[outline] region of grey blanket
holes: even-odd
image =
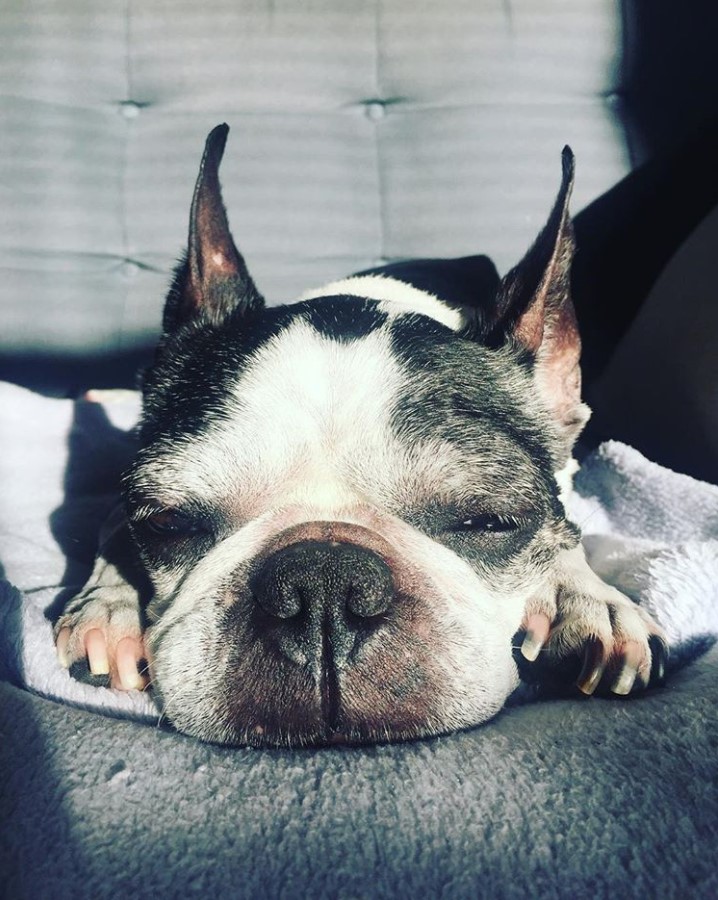
[[[663,470],[624,445],[606,444],[582,464],[571,512],[584,530],[591,561],[601,574],[651,609],[672,638],[672,671],[668,686],[637,700],[571,699],[510,706],[491,723],[467,732],[405,745],[296,751],[264,751],[211,747],[154,726],[158,717],[149,696],[86,687],[71,681],[55,661],[48,616],[87,575],[100,522],[113,498],[119,473],[132,449],[127,432],[138,410],[133,399],[108,406],[49,400],[4,384],[0,388],[0,535],[5,579],[0,590],[0,761],[2,816],[0,891],[11,897],[199,896],[339,897],[713,897],[718,895],[718,650],[712,646],[718,633],[718,488]]]

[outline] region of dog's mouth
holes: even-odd
[[[298,690],[290,695],[284,684],[279,689],[282,695],[277,703],[278,684],[267,681],[265,694],[229,693],[226,688],[218,692],[181,698],[159,692],[164,707],[162,721],[179,731],[207,742],[233,746],[251,746],[261,748],[301,748],[337,745],[358,745],[405,741],[455,730],[456,724],[442,723],[439,715],[427,716],[417,715],[416,705],[377,708],[372,704],[370,686],[361,696],[353,696],[331,662],[323,668],[320,681],[313,686],[300,676]]]
[[[290,634],[285,627],[263,626],[261,637],[253,643],[249,667],[237,663],[236,689],[231,694],[224,688],[222,705],[214,704],[215,717],[231,726],[235,735],[230,742],[260,746],[296,746],[369,743],[404,740],[438,732],[438,715],[432,704],[437,692],[428,671],[431,665],[429,646],[422,646],[416,637],[401,633],[402,628],[392,615],[378,614],[368,623],[359,620],[350,627],[335,614],[314,627],[310,620],[294,623],[296,634]],[[262,675],[252,679],[250,671]]]
[[[475,690],[479,680],[459,677],[448,683],[428,643],[411,649],[411,639],[403,641],[395,634],[389,638],[387,652],[368,653],[358,662],[339,665],[331,652],[323,652],[318,673],[262,650],[249,654],[248,665],[204,687],[192,686],[185,694],[169,687],[164,694],[159,683],[165,721],[180,731],[210,743],[239,746],[299,748],[312,746],[377,744],[406,741],[444,734],[484,722],[498,712],[514,685],[501,692]]]
[[[323,640],[320,685],[321,715],[326,725],[327,730],[330,735],[337,735],[336,741],[341,739],[339,722],[341,703],[341,696],[340,681],[334,660],[330,642],[326,633]]]
[[[361,633],[348,632],[336,624],[297,622],[294,636],[281,627],[261,625],[261,638],[254,634],[245,645],[234,645],[221,663],[221,675],[209,660],[206,679],[177,691],[159,666],[156,681],[165,710],[165,720],[181,731],[210,742],[261,747],[298,747],[396,742],[434,735],[471,724],[448,714],[446,674],[436,660],[441,657],[441,641],[431,640],[409,629],[403,617],[385,614],[359,626]],[[427,625],[424,632],[436,635],[435,629]]]

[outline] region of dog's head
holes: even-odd
[[[569,295],[569,270],[573,244],[567,207],[573,174],[573,155],[564,150],[562,186],[546,227],[523,261],[503,279],[491,307],[446,303],[396,280],[366,276],[349,280],[290,305],[266,308],[231,237],[217,179],[228,128],[219,126],[208,138],[192,205],[188,254],[179,268],[165,309],[163,337],[146,380],[140,451],[127,480],[127,510],[137,545],[154,586],[147,637],[153,681],[169,720],[180,730],[213,742],[287,745],[401,739],[444,732],[482,722],[498,711],[518,681],[511,647],[528,598],[545,588],[558,551],[577,542],[576,532],[565,521],[556,478],[586,417],[580,401],[578,336]]]

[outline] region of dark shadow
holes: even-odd
[[[684,444],[665,449],[649,416],[648,405],[625,400],[627,409],[617,416],[613,407],[602,409],[603,397],[593,389],[668,262],[718,202],[718,6],[710,0],[699,0],[688,7],[668,0],[622,0],[624,42],[616,109],[626,129],[632,161],[640,167],[575,217],[578,251],[572,274],[575,303],[583,342],[582,366],[586,396],[595,413],[584,436],[584,444],[590,448],[611,437],[630,443],[656,462],[701,478],[709,478],[716,466],[713,448],[686,447],[707,424],[697,421],[680,424]],[[718,340],[718,334],[704,334],[695,353],[706,355]],[[660,359],[647,360],[652,371],[661,371]],[[631,421],[630,431],[622,432],[616,421]],[[675,394],[681,386],[669,383],[668,389]]]
[[[27,351],[4,351],[0,360],[0,380],[9,381],[45,395],[72,398],[80,396],[90,388],[109,389],[115,388],[132,389],[138,387],[138,373],[152,362],[155,342],[134,347],[123,352],[99,351],[88,353],[72,353],[61,351],[53,353],[38,349]]]
[[[46,613],[52,622],[58,618],[66,601],[79,590],[88,579],[98,547],[98,536],[102,525],[120,498],[121,478],[132,460],[136,447],[134,435],[113,425],[102,406],[97,403],[79,401],[74,404],[73,422],[68,439],[68,460],[63,483],[64,493],[63,502],[51,515],[50,522],[52,533],[66,559],[62,584],[66,586],[58,595]]]
[[[623,44],[616,109],[626,131],[631,159],[638,169],[574,217],[579,251],[573,269],[575,301],[584,339],[583,370],[587,387],[601,374],[617,342],[623,336],[665,265],[688,236],[718,202],[718,58],[718,6],[711,0],[699,0],[688,7],[668,0],[622,0]]]
[[[627,129],[632,162],[637,165],[660,156],[669,156],[688,141],[704,132],[718,113],[718,5],[712,0],[692,0],[688,5],[671,0],[622,0],[623,41],[619,95],[621,116]]]
[[[702,133],[668,156],[662,156],[642,166],[575,216],[574,220],[578,250],[572,272],[574,300],[583,342],[582,367],[587,390],[604,371],[619,341],[623,337],[662,271],[683,242],[718,202],[718,116]]]
[[[630,381],[624,394],[601,390],[599,383],[620,343],[670,260],[718,203],[718,117],[701,134],[670,155],[657,158],[638,169],[575,217],[578,250],[572,273],[574,300],[583,343],[582,364],[585,396],[594,413],[581,440],[588,450],[608,439],[622,440],[663,466],[709,481],[715,480],[718,463],[715,453],[714,424],[692,403],[691,378],[699,378],[700,359],[708,360],[718,340],[714,327],[694,336],[688,354],[684,343],[675,345],[673,358],[665,360],[666,344],[645,343],[635,366],[656,376],[648,381],[625,372]],[[678,301],[671,312],[678,324],[686,313]],[[683,322],[677,333],[686,330]]]
[[[22,621],[22,596],[6,578],[6,568],[0,560],[0,581],[2,585],[0,589],[0,631],[2,639],[0,645],[5,649],[0,654],[0,681],[5,680],[20,686],[23,682],[23,663],[24,647]]]

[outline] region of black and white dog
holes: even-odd
[[[401,740],[477,725],[497,713],[518,683],[516,634],[525,669],[576,682],[585,694],[600,690],[625,695],[662,678],[666,649],[660,630],[638,607],[595,575],[585,560],[578,531],[565,517],[561,493],[570,489],[573,445],[589,414],[580,397],[579,339],[568,286],[573,244],[568,207],[574,168],[572,152],[564,149],[562,186],[545,228],[522,262],[502,280],[490,304],[481,303],[468,280],[477,259],[398,264],[336,282],[289,305],[266,308],[229,231],[217,175],[229,128],[223,124],[209,134],[192,203],[188,251],[169,292],[156,360],[145,376],[139,452],[126,478],[124,505],[107,525],[92,578],[56,624],[58,654],[67,667],[80,662],[120,690],[143,687],[145,666],[166,718],[179,730],[205,740],[231,744],[288,745]],[[142,580],[152,586],[145,604]]]

